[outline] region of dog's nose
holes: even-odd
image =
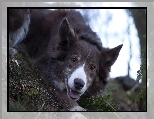
[[[83,88],[85,84],[85,83],[82,79],[76,78],[74,80],[74,85],[77,90],[78,88],[78,90]]]

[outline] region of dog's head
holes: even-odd
[[[117,58],[119,54],[119,52],[122,47],[122,45],[120,45],[112,49],[103,48],[98,45],[99,43],[96,42],[96,36],[93,32],[93,34],[89,33],[78,33],[78,31],[71,26],[68,21],[66,17],[62,22],[59,28],[59,33],[58,40],[59,38],[57,45],[56,45],[49,50],[50,56],[54,59],[58,59],[60,63],[61,62],[61,66],[55,67],[57,68],[56,70],[62,69],[60,73],[59,71],[59,76],[64,77],[65,87],[67,90],[67,94],[70,98],[74,100],[78,100],[83,93],[87,92],[95,94],[96,94],[101,91],[104,87],[107,81],[107,78],[110,71],[110,67],[113,65]]]

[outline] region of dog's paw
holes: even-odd
[[[76,106],[71,108],[70,107],[69,111],[85,111],[87,110],[79,106]]]

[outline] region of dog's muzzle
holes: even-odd
[[[68,85],[68,88],[67,93],[70,98],[74,100],[78,100],[82,94],[81,91],[82,88],[84,87],[85,83],[82,79],[78,78],[75,78],[74,81],[74,87],[72,88],[71,89]]]

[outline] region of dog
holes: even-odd
[[[92,30],[79,11],[73,10],[63,10],[65,9],[57,10],[33,9],[9,9],[9,37],[12,42],[12,47],[17,48],[20,43],[24,45],[29,56],[34,62],[37,67],[38,65],[40,77],[45,80],[48,80],[50,85],[56,89],[55,92],[56,97],[62,102],[67,103],[67,110],[72,111],[81,111],[86,110],[78,105],[76,101],[79,100],[82,95],[87,94],[94,95],[102,93],[103,89],[105,88],[111,67],[115,62],[123,45],[122,44],[112,49],[103,47],[100,39],[96,33],[92,31]]]

